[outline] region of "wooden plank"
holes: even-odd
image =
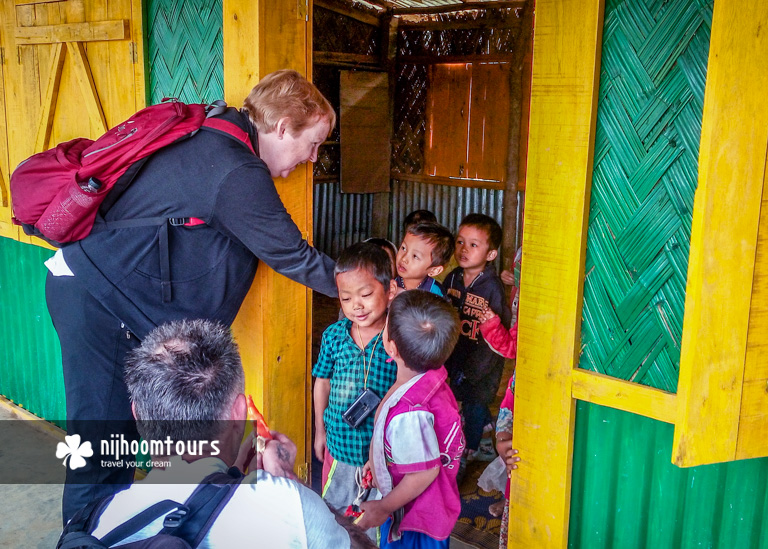
[[[66,47],[62,42],[54,45],[54,52],[52,59],[51,66],[49,70],[48,83],[45,94],[42,100],[42,111],[35,143],[35,151],[40,151],[47,150],[49,145],[58,95],[62,71],[65,59]]]
[[[295,441],[298,447],[297,465],[305,470],[311,456],[311,445],[307,439],[311,410],[308,388],[310,372],[308,357],[310,336],[309,315],[309,290],[261,265],[257,272],[253,286],[243,305],[233,326],[233,330],[239,342],[246,374],[246,390],[252,393],[272,426],[285,433]],[[308,75],[311,52],[309,24],[292,3],[279,0],[224,0],[224,84],[225,98],[229,104],[240,104],[260,78],[278,69],[291,68]],[[304,165],[298,168],[286,179],[277,179],[276,186],[286,207],[305,237],[311,233],[311,170]],[[284,406],[286,395],[292,395],[292,406]]]
[[[629,412],[673,424],[676,418],[677,408],[676,394],[582,369],[574,369],[572,376],[573,380],[572,393],[573,398]]]
[[[501,53],[497,54],[459,55],[446,55],[442,56],[424,55],[412,55],[398,56],[397,61],[398,65],[409,64],[425,64],[430,65],[441,64],[491,63],[496,62],[509,62],[513,60],[513,54]]]
[[[77,42],[123,40],[129,37],[130,22],[126,18],[121,20],[78,23],[70,23],[66,24],[28,27],[16,27],[15,37],[17,44],[44,44],[62,42]]]
[[[390,187],[389,175],[391,154],[388,130],[389,126],[389,88],[388,73],[380,73],[340,71],[340,80],[341,190],[346,193],[368,193],[387,192]]]
[[[673,462],[682,467],[733,460],[736,456],[750,308],[754,274],[761,199],[764,184],[766,151],[768,147],[768,110],[764,108],[768,77],[768,35],[761,30],[768,28],[768,12],[760,2],[748,3],[716,2],[714,7],[700,147],[698,188],[694,204],[678,391],[679,409],[673,441]]]
[[[768,175],[763,180],[763,198],[761,207],[754,279],[749,319],[744,377],[744,387],[739,422],[739,430],[736,459],[744,459],[768,456]]]
[[[395,180],[454,186],[469,188],[480,188],[487,189],[504,190],[506,181],[482,180],[466,178],[438,176],[434,176],[426,174],[407,174],[391,171],[390,178]]]
[[[396,8],[391,11],[396,15],[414,15],[431,14],[446,13],[478,9],[482,10],[503,8],[522,9],[525,5],[526,0],[501,0],[492,2],[465,2],[461,4],[455,4],[439,6],[404,8]]]
[[[375,26],[379,26],[379,17],[369,12],[354,9],[349,5],[338,0],[314,0],[314,6],[329,10],[339,14],[370,25]]]
[[[510,83],[511,63],[495,63],[493,64],[473,64],[470,106],[469,132],[467,143],[469,149],[465,177],[479,179],[507,180],[507,161],[510,138]]]
[[[40,4],[53,3],[57,3],[62,2],[67,0],[14,0],[15,6],[23,6]]]
[[[335,52],[313,51],[313,59],[316,64],[324,65],[333,64],[354,64],[372,65],[378,67],[380,66],[380,57],[372,55]]]
[[[536,3],[526,206],[526,226],[523,236],[523,266],[520,297],[515,420],[515,443],[524,463],[511,477],[511,501],[508,547],[563,548],[567,547],[570,504],[571,466],[574,429],[575,401],[572,397],[571,373],[578,362],[584,269],[602,31],[603,1],[541,0]]]
[[[66,45],[71,54],[75,75],[83,95],[88,113],[89,118],[92,124],[96,126],[96,136],[105,133],[108,129],[98,92],[94,83],[84,44],[81,42],[70,42]]]

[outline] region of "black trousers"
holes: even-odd
[[[123,364],[128,352],[141,342],[113,315],[87,291],[83,281],[75,277],[55,277],[48,273],[46,284],[47,305],[61,344],[63,373],[65,387],[68,435],[79,434],[82,442],[90,441],[94,454],[85,467],[74,470],[67,468],[62,507],[62,516],[64,524],[81,508],[94,499],[117,492],[133,482],[134,467],[106,468],[101,466],[101,441],[109,441],[111,436],[118,435],[129,441],[138,439],[124,377]]]

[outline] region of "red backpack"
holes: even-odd
[[[244,143],[253,151],[248,134],[236,125],[221,118],[210,118],[227,110],[224,101],[216,101],[212,105],[188,104],[171,100],[141,110],[94,141],[86,138],[77,138],[32,156],[21,163],[11,175],[10,182],[13,222],[21,226],[27,235],[37,236],[56,246],[82,239],[90,234],[100,207],[104,211],[115,202],[132,181],[149,156],[158,150],[179,140],[194,135],[203,125],[225,133]]]

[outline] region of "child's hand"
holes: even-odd
[[[505,285],[514,285],[514,276],[512,271],[510,270],[505,269],[500,273],[500,277],[502,281]]]
[[[495,312],[492,310],[486,305],[485,305],[482,310],[481,315],[481,323],[484,323],[491,320],[492,319],[497,316]]]
[[[364,530],[380,526],[386,521],[389,516],[389,514],[381,500],[372,500],[361,503],[360,507],[363,513],[355,523],[358,526]]]
[[[507,471],[509,474],[513,470],[518,468],[518,463],[521,459],[518,455],[518,450],[512,448],[512,434],[510,433],[502,432],[497,434],[497,439],[496,448],[497,452],[503,459],[506,465]]]
[[[365,463],[362,469],[362,484],[361,488],[366,489],[373,487],[377,487],[370,460]]]

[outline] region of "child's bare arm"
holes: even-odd
[[[316,378],[313,393],[313,402],[315,417],[315,432],[314,449],[315,455],[320,462],[324,461],[326,445],[326,432],[323,418],[325,409],[328,407],[330,391],[330,379],[326,378]]]
[[[393,512],[402,507],[422,494],[437,477],[439,473],[439,466],[427,470],[406,474],[400,483],[383,499],[365,502],[361,504],[361,510],[364,512],[357,523],[361,528],[366,529],[382,525]]]

